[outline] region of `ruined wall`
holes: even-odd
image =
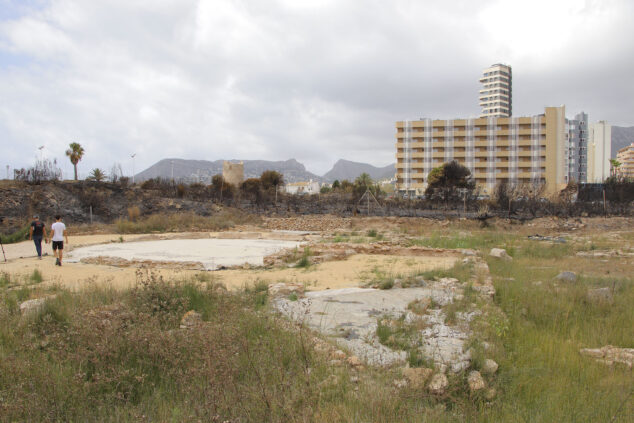
[[[239,186],[244,180],[244,166],[243,162],[237,163],[232,163],[224,160],[223,165],[223,177],[225,181],[235,186]]]

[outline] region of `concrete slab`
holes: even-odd
[[[114,243],[89,246],[75,249],[68,254],[66,261],[71,263],[80,261],[85,258],[106,257],[117,258],[132,261],[189,262],[200,262],[206,270],[214,270],[219,268],[247,264],[259,266],[263,264],[263,258],[282,249],[299,248],[302,242],[262,239],[173,239],[155,241]]]
[[[413,319],[423,319],[429,327],[419,333],[419,348],[424,355],[434,361],[439,368],[449,368],[455,372],[465,369],[469,364],[470,354],[463,349],[468,336],[468,329],[447,326],[442,310],[430,310],[429,314],[424,316],[416,316],[407,309],[407,305],[413,301],[429,298],[439,304],[443,305],[453,301],[458,280],[431,282],[425,287],[384,290],[360,288],[352,288],[307,292],[304,298],[294,301],[287,298],[278,298],[274,300],[275,308],[292,319],[302,321],[312,328],[333,337],[339,345],[343,346],[368,363],[374,365],[386,365],[405,361],[406,352],[393,350],[379,343],[376,335],[377,321],[384,316],[400,317],[404,315],[407,322]]]

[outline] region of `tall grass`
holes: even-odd
[[[634,390],[634,381],[629,370],[618,366],[611,368],[580,355],[579,348],[598,348],[605,345],[613,345],[626,348],[634,348],[634,306],[634,279],[582,278],[571,284],[556,284],[553,278],[561,269],[557,267],[557,260],[571,247],[555,245],[541,250],[533,247],[523,248],[512,263],[491,260],[489,264],[493,275],[498,276],[496,284],[496,300],[508,317],[509,327],[503,341],[505,352],[496,357],[501,366],[500,377],[503,381],[504,399],[492,414],[498,421],[581,421],[585,422],[604,421],[630,421],[634,411],[634,402],[626,397]],[[587,289],[596,286],[614,287],[614,302],[595,302],[588,299]],[[546,269],[534,269],[545,264],[549,264]]]

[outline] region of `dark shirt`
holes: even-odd
[[[35,236],[43,236],[43,232],[45,225],[42,221],[33,221],[31,224],[32,229],[33,227],[33,231],[32,235]]]

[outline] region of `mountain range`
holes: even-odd
[[[342,180],[347,179],[352,181],[364,172],[369,174],[375,180],[379,180],[393,177],[395,173],[395,165],[393,164],[383,167],[376,167],[369,164],[354,162],[346,160],[338,160],[330,171],[322,176],[307,171],[303,164],[294,159],[283,161],[244,160],[244,178],[258,177],[266,170],[272,170],[282,173],[286,182],[312,181],[323,182],[332,182],[337,179]],[[140,181],[155,178],[173,178],[177,180],[198,181],[208,183],[214,175],[221,174],[224,160],[211,161],[178,159],[174,158],[161,160],[143,171],[135,175],[135,180]],[[239,160],[229,160],[234,163]]]
[[[629,145],[634,142],[634,127],[623,127],[613,126],[611,136],[612,134],[611,143],[611,154],[612,158],[615,158],[619,149]]]

